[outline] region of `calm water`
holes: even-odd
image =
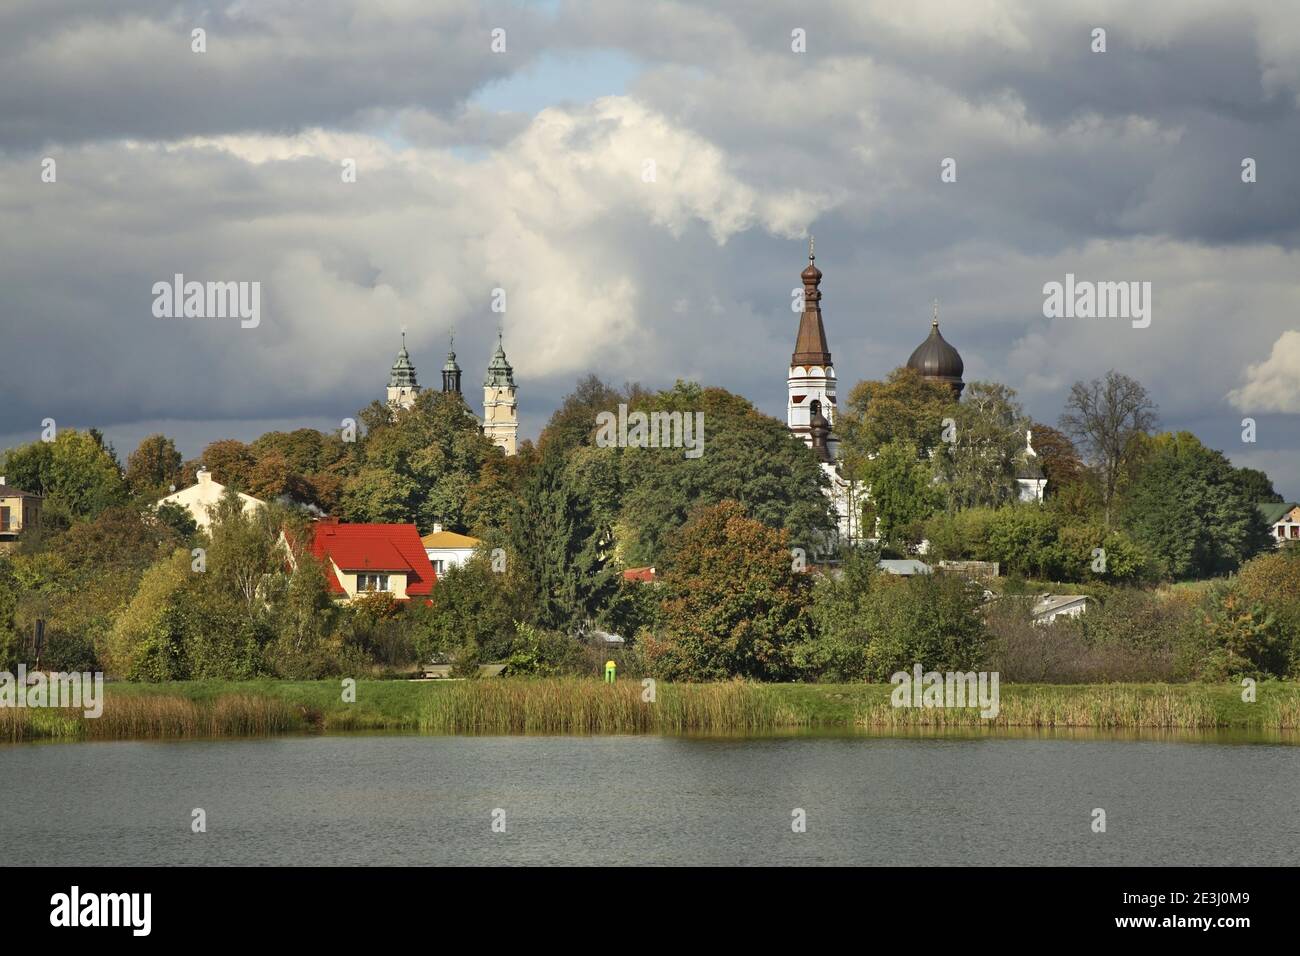
[[[0,841],[9,864],[959,864],[1294,864],[1300,860],[1300,748],[1284,745],[1034,738],[810,737],[764,739],[327,736],[262,740],[21,745],[0,747]],[[1108,833],[1090,832],[1091,810],[1105,808]],[[191,810],[206,810],[208,832],[191,834]],[[807,811],[807,833],[791,832],[791,810]],[[493,833],[491,813],[503,808],[507,832]]]

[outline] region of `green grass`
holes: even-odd
[[[341,681],[221,681],[106,685],[103,717],[90,721],[76,711],[0,708],[0,740],[174,738],[338,731],[522,734],[683,733],[745,733],[817,728],[867,731],[912,728],[977,727],[988,729],[1035,728],[1160,729],[1270,731],[1300,729],[1300,685],[1287,682],[1261,682],[1256,703],[1241,702],[1241,687],[1231,684],[1002,685],[999,717],[984,721],[975,709],[898,709],[891,707],[889,684],[658,684],[655,703],[643,702],[640,681],[624,680],[612,686],[589,679],[439,681],[435,682],[360,681],[354,704],[343,701]]]

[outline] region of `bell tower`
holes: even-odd
[[[416,376],[416,371],[411,362],[405,343],[406,329],[402,328],[402,344],[396,359],[391,369],[387,392],[387,402],[391,408],[411,408],[420,390]]]
[[[831,460],[837,459],[839,441],[833,430],[836,419],[836,378],[826,338],[820,306],[821,295],[819,287],[823,273],[816,267],[814,240],[810,236],[808,265],[800,275],[803,286],[803,307],[787,379],[788,400],[787,409],[787,426],[811,448],[814,444],[814,403],[818,405],[819,418],[824,418],[827,431],[824,438],[826,452]],[[821,424],[818,420],[818,446],[822,445]]]
[[[516,384],[513,378],[513,370],[505,355],[502,338],[503,332],[499,329],[497,346],[489,364],[484,385],[484,407],[483,428],[484,434],[504,451],[506,455],[515,455],[517,448],[518,417]]]

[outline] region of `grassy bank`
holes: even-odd
[[[438,682],[364,681],[357,684],[355,704],[343,701],[339,681],[190,682],[167,684],[111,684],[106,687],[103,716],[89,720],[76,711],[0,708],[0,740],[176,738],[266,735],[301,732],[378,730],[435,733],[525,734],[738,733],[804,728],[879,729],[921,727],[1286,730],[1300,728],[1300,684],[1276,682],[1259,684],[1257,703],[1243,703],[1237,685],[1112,684],[1108,685],[1003,685],[998,717],[985,721],[975,709],[897,709],[890,706],[890,685],[658,684],[655,702],[643,702],[640,682],[621,681],[612,686],[591,679],[442,681]]]

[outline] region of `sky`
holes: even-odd
[[[191,458],[209,441],[306,426],[330,430],[383,392],[403,330],[422,385],[436,387],[451,333],[472,408],[500,325],[519,388],[522,437],[533,437],[581,376],[667,388],[679,377],[731,389],[780,418],[798,318],[790,304],[815,233],[824,318],[843,400],[854,382],[887,376],[926,336],[935,299],[944,335],[964,356],[967,379],[1007,383],[1035,419],[1055,424],[1071,384],[1117,370],[1141,380],[1159,405],[1162,428],[1191,430],[1240,465],[1265,469],[1285,496],[1300,499],[1300,23],[1287,3],[1204,0],[1043,4],[1034,0],[848,0],[828,3],[474,2],[455,0],[236,0],[221,4],[167,0],[8,0],[0,8],[0,448],[36,439],[47,417],[62,427],[100,427],[124,459],[144,435],[163,430]],[[155,316],[153,286],[180,273],[189,281],[260,282],[260,320]],[[1151,283],[1151,320],[1044,316],[1045,283],[1078,281]],[[505,312],[492,311],[495,289],[505,290]],[[1244,159],[1254,159],[1255,182],[1243,182]]]

